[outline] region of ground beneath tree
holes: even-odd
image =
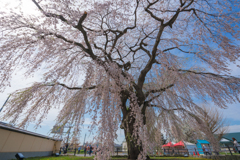
[[[61,156],[57,157],[51,156],[53,157],[44,157],[28,158],[23,159],[25,160],[93,160],[94,158],[94,156],[86,156],[88,157],[79,156],[82,154],[76,154],[76,156],[69,155],[67,156]],[[188,157],[151,157],[150,156],[151,160],[160,160],[158,159],[165,160],[207,160],[206,158],[202,158]],[[122,156],[116,156],[112,157],[112,160],[127,160],[127,158]]]

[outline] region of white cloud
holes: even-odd
[[[20,13],[19,10],[20,8],[22,12],[27,15],[32,15],[41,14],[39,10],[38,10],[36,6],[32,1],[28,0],[1,0],[0,10],[2,11],[11,12],[9,11],[13,10],[18,13]]]
[[[240,125],[231,125],[233,126],[229,126],[229,133],[240,132]]]
[[[230,120],[240,121],[240,115],[239,117],[240,110],[239,103],[234,103],[236,104],[229,104],[227,109],[220,109],[222,112],[224,116],[225,117]]]

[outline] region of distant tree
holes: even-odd
[[[57,124],[63,125],[67,123],[74,124],[74,135],[79,134],[86,113],[91,114],[93,121],[91,129],[98,128],[96,139],[102,143],[98,146],[102,153],[97,155],[97,160],[106,160],[113,151],[114,141],[117,137],[117,130],[121,127],[124,131],[128,147],[128,159],[149,159],[149,138],[146,123],[147,123],[146,112],[147,108],[155,108],[151,111],[156,113],[159,118],[161,128],[169,135],[176,137],[183,136],[182,124],[182,119],[189,118],[192,125],[201,124],[196,115],[201,108],[193,102],[198,101],[205,103],[209,98],[216,106],[224,108],[228,103],[239,102],[240,81],[238,77],[231,76],[228,67],[229,63],[237,61],[240,57],[239,50],[239,16],[240,0],[133,0],[106,0],[102,1],[86,0],[82,1],[76,0],[31,0],[38,12],[27,16],[23,10],[17,11],[0,11],[0,88],[2,92],[10,83],[11,77],[17,66],[27,69],[26,76],[31,76],[41,68],[44,74],[41,82],[35,83],[30,87],[14,92],[6,106],[4,119],[15,123],[20,120],[19,126],[25,127],[29,122],[37,121],[36,125],[40,124],[46,116],[51,108],[59,106],[60,111],[57,118]]]
[[[197,138],[198,139],[202,139],[203,137],[203,136],[202,132],[197,129],[193,128],[195,127],[189,126],[187,121],[185,121],[185,123],[182,128],[183,130],[183,136],[182,140],[187,141],[185,142],[196,143]]]
[[[229,125],[226,119],[223,115],[223,114],[219,109],[212,107],[202,106],[203,112],[201,112],[198,114],[200,119],[204,122],[206,126],[209,130],[212,135],[215,135],[216,138],[218,142],[219,142],[223,135],[229,132]],[[208,138],[207,136],[206,134],[206,138]]]

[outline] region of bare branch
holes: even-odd
[[[65,84],[57,82],[53,82],[55,83],[42,84],[45,86],[52,86],[59,85],[70,90],[76,90],[87,89],[92,90],[90,89],[95,89],[96,87],[97,86],[86,87],[82,88],[84,87],[70,87]]]
[[[149,8],[158,2],[160,1],[158,0],[155,1],[151,3],[149,1],[149,5],[145,8],[145,11],[151,15],[151,17],[152,17],[156,20],[161,22],[162,24],[164,20],[165,19],[162,19],[154,15],[149,9]]]
[[[178,69],[176,70],[178,71],[188,73],[190,73],[202,75],[204,76],[205,75],[210,75],[214,77],[227,79],[232,78],[233,79],[240,80],[240,78],[232,76],[226,75],[222,75],[209,72],[202,72],[190,70]]]
[[[147,96],[151,93],[156,93],[163,92],[170,88],[174,86],[174,84],[171,84],[163,88],[150,90],[145,93],[145,97],[149,97]]]
[[[63,21],[64,22],[68,23],[67,19],[65,18],[61,15],[59,15],[51,13],[46,13],[40,6],[36,1],[37,0],[32,0],[33,2],[38,8],[46,17],[50,17],[57,18]]]
[[[152,66],[155,61],[156,54],[158,45],[159,45],[161,36],[165,27],[164,25],[161,25],[159,29],[157,37],[153,48],[151,57],[148,62],[144,69],[141,72],[138,79],[138,83],[137,83],[140,88],[142,88],[143,84],[145,80],[146,74],[148,73]]]

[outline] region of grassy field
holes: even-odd
[[[60,156],[58,157],[43,157],[29,158],[24,159],[26,160],[93,160],[94,157],[84,157],[68,156]],[[162,159],[169,160],[167,159],[178,160],[186,160],[184,159],[189,160],[206,160],[202,158],[186,157],[151,157],[151,159]],[[120,157],[112,157],[112,159],[117,160],[117,159],[122,160],[126,159],[127,160],[126,157],[118,156]]]
[[[29,158],[25,158],[25,160],[79,160],[86,159],[93,160],[94,156],[90,157],[84,157],[70,156],[61,156],[57,157],[43,157]]]
[[[221,155],[231,155],[231,153],[220,152]],[[232,152],[232,155],[239,155],[239,153],[236,153]]]

